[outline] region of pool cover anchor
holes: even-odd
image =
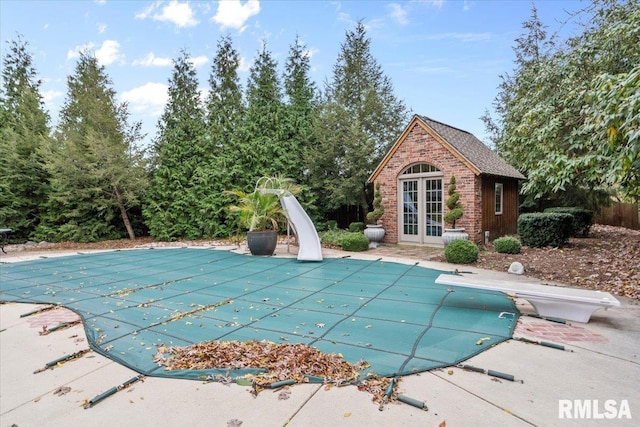
[[[25,313],[22,314],[18,317],[22,318],[27,317],[45,312],[52,310],[53,310],[59,307],[58,305],[51,305],[44,307]]]
[[[140,374],[132,378],[117,386],[111,388],[99,395],[90,400],[86,401],[83,405],[84,409],[88,409],[94,406],[98,403],[110,396],[128,387],[138,381],[143,380],[144,375]]]
[[[428,411],[428,408],[425,402],[403,395],[402,396],[401,394],[397,396],[398,401],[402,402],[415,407],[422,410],[427,411]]]
[[[563,351],[574,352],[572,349],[568,349],[564,346],[559,344],[554,343],[545,341],[541,341],[533,340],[523,337],[514,337],[513,339],[527,343],[539,345]]]
[[[64,356],[47,363],[46,363],[44,368],[40,368],[33,372],[35,374],[43,372],[48,369],[52,369],[57,366],[65,362],[77,359],[83,356],[92,349],[84,349],[69,355]]]
[[[379,405],[378,409],[379,411],[383,411],[384,409],[384,405],[387,403],[393,392],[393,389],[396,383],[396,378],[392,378]]]
[[[519,382],[523,384],[525,382],[522,380],[516,380],[514,376],[510,374],[500,372],[489,369],[485,370],[485,369],[464,364],[461,364],[456,367],[469,371],[471,371],[486,374],[490,376],[507,380],[513,382]]]
[[[50,328],[43,326],[42,331],[39,332],[40,335],[47,335],[50,333],[70,328],[71,327],[81,323],[81,319],[69,322],[63,322]]]

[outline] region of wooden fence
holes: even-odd
[[[601,208],[601,210],[594,215],[594,223],[617,226],[620,226],[631,229],[640,229],[640,213],[638,204],[622,203],[614,203],[609,207]]]

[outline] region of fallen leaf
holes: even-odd
[[[342,415],[346,418],[350,417],[352,414],[351,412],[347,412]]]

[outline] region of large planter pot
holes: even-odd
[[[452,241],[460,239],[468,240],[469,236],[465,231],[465,228],[453,228],[451,229],[445,228],[442,237],[445,246]]]
[[[277,237],[278,239],[277,231],[271,230],[265,231],[249,231],[247,234],[247,244],[252,255],[265,256],[271,256],[275,251],[277,244]]]
[[[380,225],[376,225],[370,224],[372,225],[366,225],[364,232],[364,234],[368,239],[370,243],[369,246],[371,248],[376,248],[383,239],[385,235],[385,229]]]

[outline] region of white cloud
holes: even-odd
[[[189,58],[189,63],[190,61],[193,65],[193,66],[197,68],[207,63],[208,62],[208,58],[206,56],[202,55],[200,56]]]
[[[95,52],[95,56],[100,65],[109,65],[118,60],[124,60],[125,55],[119,52],[120,46],[119,42],[112,40],[105,40],[99,48]],[[96,47],[96,43],[90,42],[83,45],[79,45],[67,52],[67,59],[74,59],[79,57],[81,53],[85,53],[94,50]]]
[[[138,19],[145,19],[149,17],[153,12],[153,11],[157,9],[162,2],[163,1],[157,1],[152,3],[143,10],[135,14],[135,18]]]
[[[246,27],[245,22],[251,17],[258,14],[260,11],[260,5],[258,0],[248,0],[246,3],[242,4],[240,0],[226,0],[218,2],[218,7],[216,13],[212,18],[215,22],[219,24],[224,28],[233,28],[242,32]]]
[[[43,102],[44,100],[45,104],[49,104],[53,103],[56,99],[60,98],[64,95],[63,92],[56,90],[53,89],[42,92]]]
[[[242,72],[246,72],[250,70],[251,64],[245,57],[241,56],[239,60],[239,62],[238,71]]]
[[[105,32],[107,27],[107,24],[101,23],[99,23],[97,24],[98,28],[98,32],[101,34]]]
[[[444,0],[417,0],[421,3],[425,3],[432,6],[439,8],[441,8],[444,2]]]
[[[168,88],[166,84],[149,82],[143,85],[122,93],[121,99],[129,104],[133,111],[139,113],[150,116],[159,116],[161,113],[168,100]]]
[[[391,10],[390,15],[392,19],[401,25],[408,25],[409,23],[407,9],[401,5],[396,3],[392,3],[388,5]]]
[[[92,50],[95,46],[96,45],[92,42],[86,44],[77,46],[67,52],[67,59],[74,59],[79,57],[81,53],[83,53]]]
[[[156,57],[154,53],[151,52],[141,59],[137,59],[133,61],[132,65],[137,66],[146,66],[144,67],[153,66],[172,66],[172,59],[164,57]]]
[[[175,24],[178,28],[192,27],[198,24],[198,20],[195,18],[193,10],[189,2],[181,2],[177,0],[172,0],[167,4],[162,6],[163,1],[157,1],[151,4],[145,9],[135,15],[135,19],[146,19],[150,17],[154,20],[164,22],[169,22]]]
[[[317,48],[309,48],[304,52],[305,56],[306,56],[310,59],[318,53],[319,53],[319,49]]]
[[[119,52],[120,45],[118,41],[112,40],[105,40],[100,48],[96,50],[95,54],[96,58],[101,65],[109,65],[118,60],[123,60],[125,55]]]

